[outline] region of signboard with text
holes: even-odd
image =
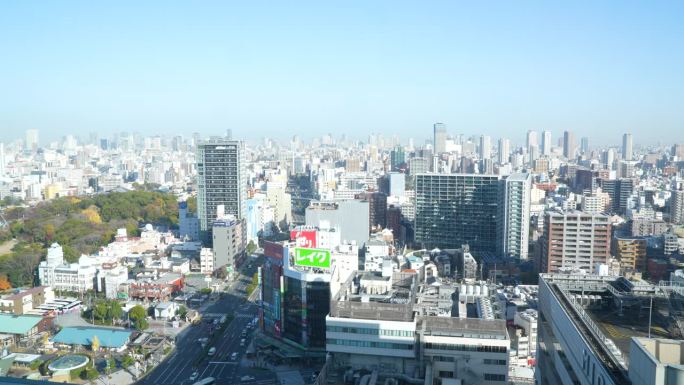
[[[294,248],[294,264],[297,266],[304,266],[324,268],[330,268],[331,264],[331,258],[330,251],[325,249],[303,248]]]
[[[290,236],[291,234],[291,240],[295,241],[297,247],[308,248],[313,248],[317,247],[317,241],[316,243],[317,234],[316,230],[292,230]]]

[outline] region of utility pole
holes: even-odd
[[[650,296],[649,316],[648,334],[648,338],[651,338],[651,330],[652,314],[653,296]]]

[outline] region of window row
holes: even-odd
[[[414,337],[414,331],[408,330],[395,330],[385,329],[363,328],[347,327],[337,326],[327,325],[327,331],[330,332],[348,333],[355,334],[361,334],[382,336],[405,337]]]
[[[403,344],[382,342],[366,341],[362,341],[342,339],[327,339],[327,344],[333,345],[348,346],[356,347],[373,348],[393,349],[400,350],[413,350],[413,344]]]

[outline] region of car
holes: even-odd
[[[246,341],[244,338],[240,340],[240,346],[243,347],[245,345]]]
[[[216,348],[215,347],[211,347],[208,352],[208,356],[214,356],[216,352]]]
[[[255,377],[247,375],[243,376],[241,378],[242,383],[243,382],[254,381],[255,379]]]
[[[238,357],[238,353],[237,352],[233,352],[230,357],[232,361],[236,361]]]
[[[194,381],[198,378],[199,374],[199,372],[198,371],[194,371],[191,375],[189,379],[190,381]]]

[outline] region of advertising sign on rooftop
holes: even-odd
[[[317,233],[315,230],[292,230],[290,236],[291,234],[291,240],[295,241],[297,247],[308,248],[313,248],[317,247],[316,239]]]
[[[324,268],[330,268],[331,264],[331,255],[329,250],[324,249],[302,248],[294,248],[294,258],[295,256],[294,264],[297,266],[304,266]]]

